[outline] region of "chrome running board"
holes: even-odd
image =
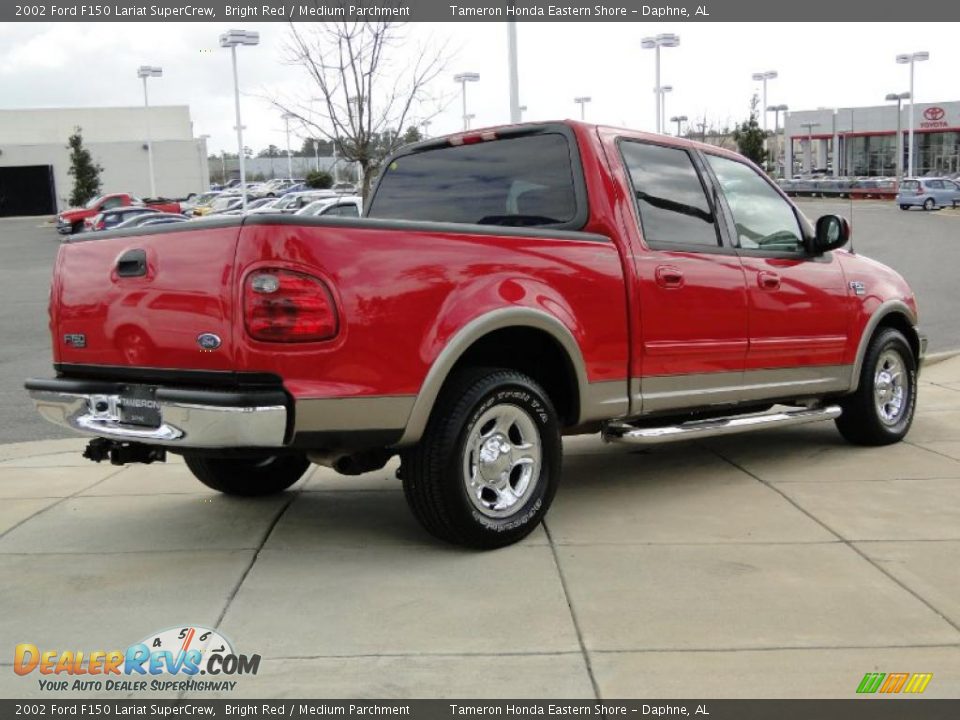
[[[820,408],[787,410],[761,414],[752,414],[693,421],[667,426],[638,428],[623,422],[612,422],[603,430],[603,439],[608,442],[615,442],[645,445],[713,437],[767,428],[798,425],[834,419],[841,415],[841,407],[834,405]]]

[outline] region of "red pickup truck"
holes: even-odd
[[[125,193],[114,193],[95,197],[81,208],[73,208],[65,210],[58,214],[56,223],[57,231],[61,234],[72,234],[82,232],[84,228],[84,221],[91,219],[102,212],[116,208],[140,205],[153,208],[160,212],[165,212],[177,214],[181,212],[180,202],[164,199],[152,199],[142,200],[132,195]]]
[[[112,233],[61,247],[52,284],[50,315],[56,378],[28,380],[27,387],[45,418],[95,438],[84,453],[95,461],[150,462],[178,452],[201,483],[230,494],[255,495],[282,491],[297,481],[313,461],[352,475],[381,467],[399,453],[399,475],[412,512],[434,536],[472,547],[493,548],[520,540],[542,520],[560,483],[562,434],[600,433],[611,442],[649,444],[830,419],[855,444],[882,445],[903,439],[914,417],[917,375],[927,341],[918,330],[916,298],[892,269],[843,249],[850,233],[846,221],[831,214],[811,225],[771,180],[741,156],[715,147],[620,129],[568,122],[494,128],[430,140],[404,148],[387,162],[362,219],[259,215]]]

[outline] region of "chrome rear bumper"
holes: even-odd
[[[123,423],[118,408],[122,405],[122,384],[55,379],[51,380],[27,380],[26,387],[40,414],[50,422],[89,436],[171,447],[202,448],[282,447],[285,443],[288,421],[286,397],[281,390],[231,391],[216,391],[161,387],[156,390],[156,403],[160,416],[160,424],[154,427]]]

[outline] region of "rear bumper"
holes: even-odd
[[[155,398],[162,419],[158,427],[147,427],[120,422],[118,408],[122,404],[121,395],[124,383],[117,383],[61,379],[31,379],[24,384],[42,417],[53,423],[88,436],[171,447],[202,448],[283,447],[287,436],[289,410],[287,396],[280,390],[260,390],[216,391],[188,388],[158,387]]]

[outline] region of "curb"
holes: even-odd
[[[949,351],[943,351],[926,355],[923,360],[924,366],[928,367],[951,359],[960,356],[960,350],[951,350]]]

